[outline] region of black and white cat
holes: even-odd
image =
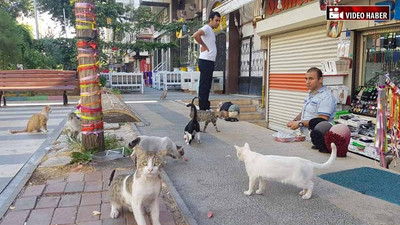
[[[189,121],[184,130],[184,138],[185,142],[189,145],[193,141],[191,140],[196,139],[198,143],[201,143],[200,134],[200,125],[197,118],[197,110],[196,106],[192,103],[191,103],[187,105],[187,107],[191,107],[194,113],[192,119]]]

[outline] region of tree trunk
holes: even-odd
[[[99,78],[97,75],[99,71],[97,47],[97,31],[95,27],[95,0],[79,0],[75,2],[76,25],[78,56],[78,71],[80,80],[82,123],[82,144],[85,151],[105,151],[104,141],[103,118],[103,114],[101,106],[101,88],[99,85]]]

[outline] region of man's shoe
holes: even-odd
[[[314,145],[312,145],[311,149],[318,150],[320,150]]]

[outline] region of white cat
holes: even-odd
[[[257,180],[259,180],[259,187],[256,193],[259,194],[263,194],[265,190],[266,180],[275,180],[287,184],[291,184],[303,189],[299,194],[301,195],[303,199],[309,199],[312,194],[314,183],[312,182],[313,172],[314,168],[325,168],[330,166],[335,161],[337,150],[334,143],[331,144],[332,152],[328,161],[322,164],[317,163],[298,157],[290,157],[271,155],[264,155],[251,151],[248,143],[245,143],[244,147],[234,146],[237,151],[237,156],[240,161],[244,161],[246,170],[249,177],[249,189],[243,193],[246,195],[252,195]]]

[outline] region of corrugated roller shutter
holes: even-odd
[[[291,120],[300,113],[305,98],[308,93],[308,89],[305,85],[305,72],[311,67],[316,67],[321,68],[321,61],[337,58],[337,48],[339,40],[326,37],[326,26],[318,26],[310,28],[279,35],[271,37],[270,58],[269,93],[269,112],[268,119],[270,128],[277,130],[284,128],[289,120]]]
[[[308,93],[306,92],[293,91],[275,90],[273,89],[269,91],[269,112],[268,119],[269,123],[269,128],[276,130],[280,130],[286,127],[287,122],[294,119],[300,112],[305,98]]]
[[[307,69],[313,66],[321,68],[321,60],[333,59],[337,57],[337,47],[339,40],[337,39],[327,37],[326,34],[325,26],[315,27],[275,36],[272,36],[271,40],[270,67],[270,74],[304,74]]]

